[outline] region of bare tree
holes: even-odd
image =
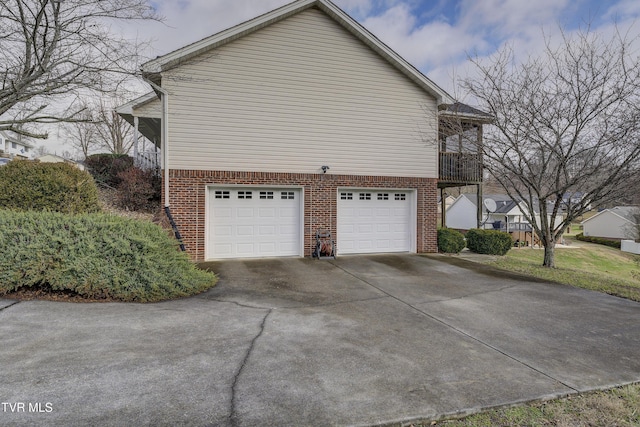
[[[99,145],[97,137],[97,128],[98,124],[93,121],[91,108],[85,104],[83,107],[83,111],[79,116],[80,121],[65,123],[61,127],[67,142],[80,152],[82,156],[82,159],[86,159],[92,149],[97,148]]]
[[[494,124],[486,129],[482,149],[487,169],[512,198],[522,201],[528,211],[524,213],[545,247],[544,266],[555,267],[554,246],[570,223],[592,205],[604,205],[623,196],[630,188],[631,183],[640,181],[640,63],[633,49],[634,40],[619,32],[609,39],[588,29],[571,35],[563,33],[561,43],[556,47],[548,37],[544,53],[517,64],[513,48],[506,47],[487,60],[472,58],[479,75],[465,79],[463,86],[495,119]],[[540,221],[536,222],[534,212],[539,209]],[[580,192],[581,198],[566,197]],[[563,212],[564,220],[555,220]]]
[[[73,99],[90,91],[109,92],[117,88],[125,78],[138,70],[140,52],[145,43],[128,39],[111,31],[109,25],[115,21],[140,20],[159,20],[153,9],[145,0],[1,0],[0,5],[0,130],[12,130],[28,136],[46,138],[46,134],[20,125],[72,121],[77,120],[77,115],[83,108],[71,104]],[[59,107],[60,102],[67,107]]]
[[[96,135],[101,147],[114,154],[128,154],[134,143],[134,128],[119,115],[114,110],[115,105],[122,103],[114,99],[113,105],[103,100],[96,112],[96,121],[97,119]]]

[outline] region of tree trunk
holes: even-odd
[[[549,240],[545,242],[544,257],[543,266],[549,268],[555,268],[555,241]]]

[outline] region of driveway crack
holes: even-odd
[[[231,300],[220,299],[214,298],[201,298],[208,301],[213,301],[222,303],[226,303],[233,304],[239,307],[246,308],[264,310],[272,310],[272,309],[262,306],[246,304],[241,303]]]
[[[15,301],[15,302],[4,307],[0,308],[0,312],[5,310],[16,305],[20,303],[22,301]]]
[[[264,331],[267,319],[274,309],[269,309],[263,318],[259,327],[259,330],[255,337],[253,338],[236,374],[235,374],[231,388],[231,408],[229,418],[231,426],[235,426],[238,425],[237,410],[237,393],[236,389],[238,384],[239,379],[253,351],[255,344]]]

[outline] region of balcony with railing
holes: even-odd
[[[482,182],[482,155],[475,153],[445,152],[440,152],[439,165],[439,180],[441,183],[454,185],[455,184],[461,185],[478,184]]]
[[[480,185],[483,180],[483,124],[491,123],[492,117],[486,113],[464,104],[456,103],[452,104],[445,104],[440,106],[438,135],[439,145],[439,188],[472,185]]]

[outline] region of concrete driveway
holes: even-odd
[[[0,300],[0,425],[185,425],[204,426],[371,425],[407,422],[476,411],[482,408],[562,395],[640,381],[640,304],[589,291],[525,279],[451,257],[406,255],[346,256],[333,261],[289,259],[218,262],[210,265],[222,277],[217,287],[196,297],[157,304],[78,304]]]

